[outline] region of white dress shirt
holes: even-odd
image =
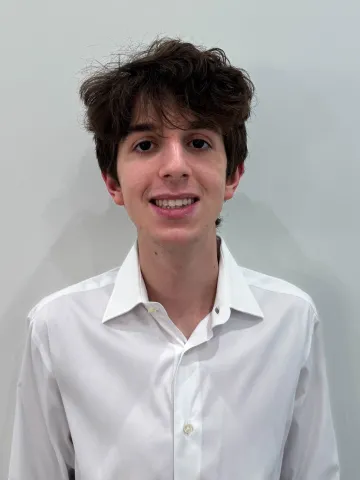
[[[187,339],[172,322],[161,304],[149,301],[139,266],[136,242],[122,266],[58,292],[42,300],[29,314],[29,333],[19,381],[9,480],[66,480],[69,469],[75,468],[76,480],[320,480],[340,479],[336,444],[328,396],[327,380],[317,311],[310,297],[301,290],[284,281],[238,266],[222,239],[217,292],[214,307]]]

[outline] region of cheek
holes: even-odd
[[[223,187],[225,185],[226,179],[226,169],[227,165],[225,157],[218,157],[214,159],[213,160],[209,166],[211,167],[208,172],[210,178],[211,177],[212,178],[212,182],[219,188]]]
[[[221,169],[222,170],[218,170],[212,174],[210,178],[211,186],[211,187],[213,191],[218,193],[218,195],[222,195],[224,193],[226,184],[225,172]]]
[[[125,206],[130,209],[135,206],[137,202],[142,201],[145,196],[146,192],[146,176],[142,172],[138,170],[134,171],[129,169],[130,170],[123,170],[119,178],[124,200]]]

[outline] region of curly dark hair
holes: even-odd
[[[159,117],[174,126],[168,115],[167,109],[170,100],[174,101],[180,113],[184,115],[191,113],[196,119],[209,126],[219,128],[222,134],[227,158],[226,178],[231,178],[239,165],[243,165],[248,153],[247,144],[247,135],[245,123],[250,116],[252,99],[254,95],[254,86],[246,71],[231,65],[223,50],[219,48],[206,49],[178,39],[163,38],[154,40],[146,49],[127,56],[126,61],[122,61],[122,56],[116,61],[102,66],[83,81],[80,87],[80,97],[86,108],[85,122],[87,130],[93,133],[99,166],[102,172],[108,174],[118,182],[116,165],[118,145],[126,137],[131,122],[136,101],[142,100],[142,108],[152,106]],[[217,227],[221,220],[217,218]]]

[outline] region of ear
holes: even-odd
[[[241,178],[244,173],[244,164],[242,164],[237,167],[232,177],[227,179],[225,188],[224,199],[226,201],[232,198],[237,188]]]
[[[116,204],[120,206],[124,206],[124,200],[121,188],[119,183],[112,177],[108,174],[106,173],[102,173],[102,176],[105,183],[108,191],[111,196]]]

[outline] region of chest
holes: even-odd
[[[101,469],[102,480],[110,479],[119,468],[132,473],[125,478],[163,479],[204,478],[211,480],[221,478],[237,478],[236,473],[240,467],[248,475],[240,478],[269,479],[281,461],[282,447],[288,430],[296,384],[298,363],[294,355],[292,363],[287,361],[290,346],[277,343],[274,339],[248,331],[231,331],[224,328],[210,339],[194,348],[187,348],[186,344],[173,342],[159,334],[147,338],[133,330],[132,335],[118,330],[103,338],[104,344],[95,348],[91,341],[81,346],[81,352],[67,345],[58,353],[57,376],[78,458],[86,469],[86,459],[91,454]]]

